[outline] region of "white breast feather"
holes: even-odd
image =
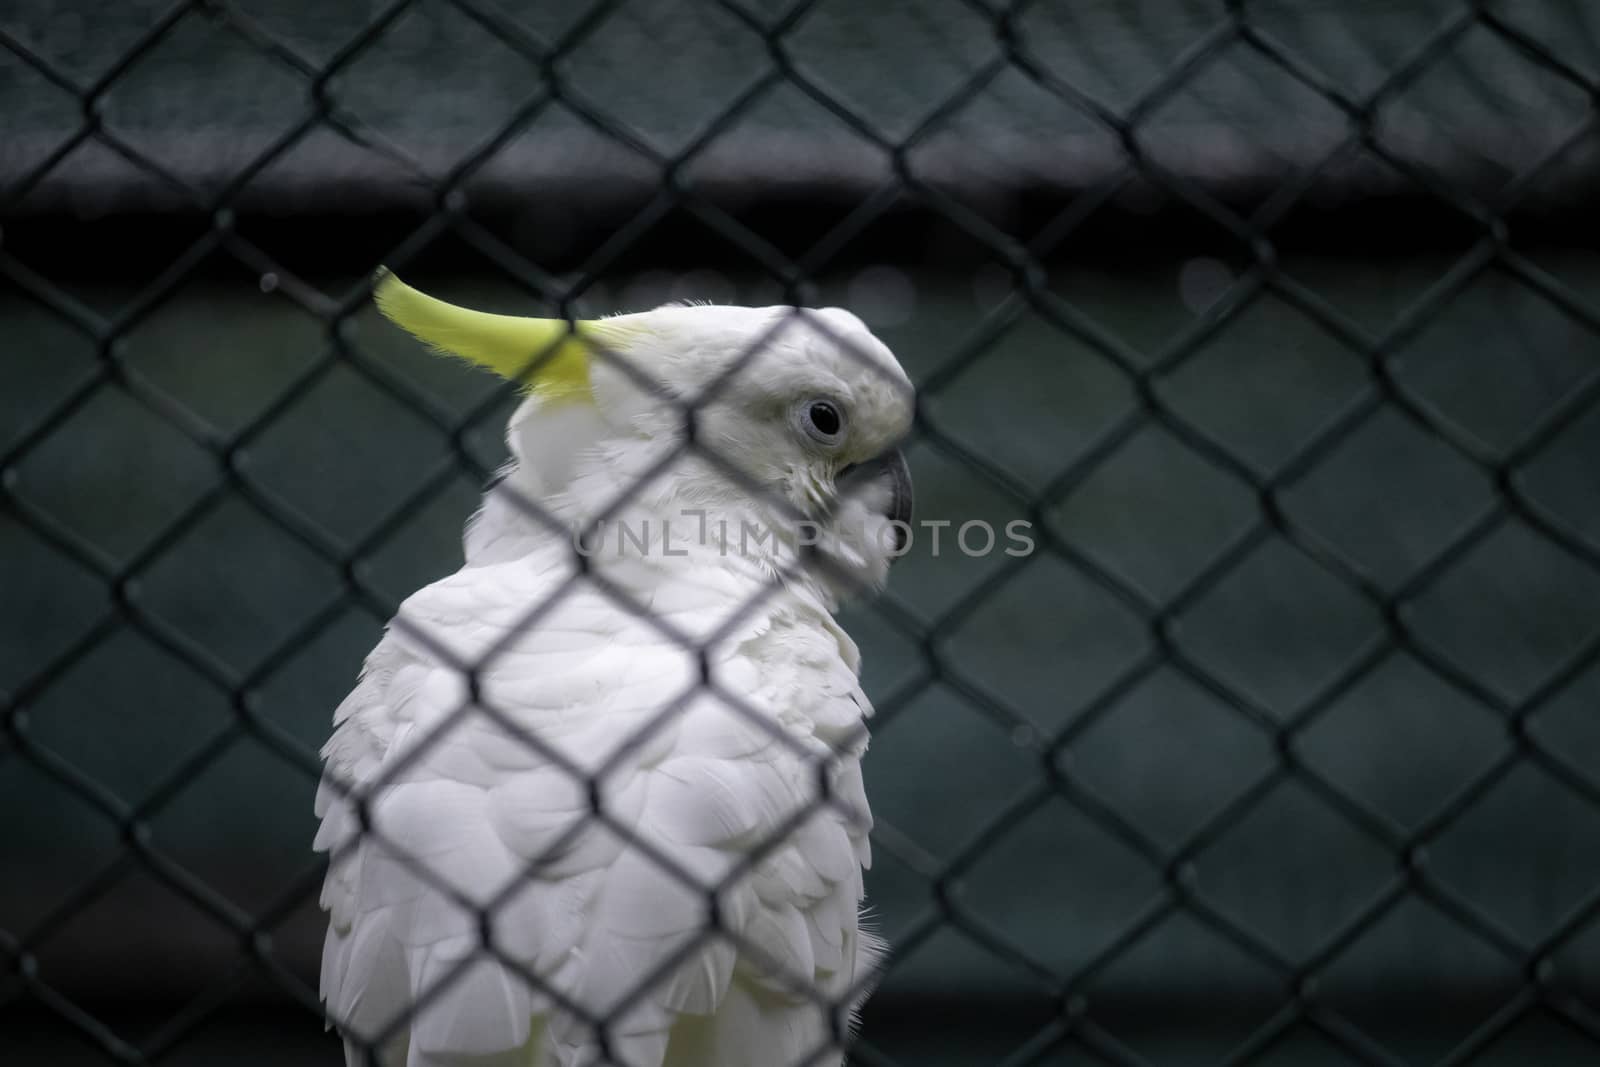
[[[474,1063],[574,1067],[599,1061],[600,1044],[562,998],[591,1014],[617,1010],[645,976],[661,968],[662,978],[622,1011],[610,1036],[612,1057],[638,1067],[782,1067],[824,1047],[832,1028],[824,1011],[793,988],[798,979],[845,1001],[873,966],[877,941],[858,927],[868,818],[859,765],[867,704],[856,680],[855,648],[819,606],[788,594],[769,598],[708,654],[715,679],[765,718],[765,727],[695,687],[699,662],[661,632],[580,581],[522,632],[517,625],[574,579],[569,551],[558,544],[506,562],[478,561],[410,597],[338,713],[316,810],[322,821],[316,848],[333,853],[321,903],[331,913],[321,985],[331,1018],[350,1035],[387,1034],[383,1063],[425,1067]],[[748,579],[707,563],[656,576],[648,609],[671,624],[702,635],[741,608],[755,591]],[[597,791],[608,820],[646,842],[702,885],[722,882],[766,841],[781,840],[720,896],[721,918],[754,952],[705,935],[708,901],[592,814],[588,791],[550,753],[590,774],[606,769]],[[465,679],[439,656],[440,647],[467,662],[500,648],[478,678],[484,701],[545,747],[526,745],[470,703]],[[827,760],[833,794],[858,817],[823,807],[795,826],[796,816],[816,806],[816,760]],[[513,966],[482,953],[476,909],[492,905],[492,942]],[[365,795],[377,839],[363,835],[350,795]],[[686,699],[665,722],[656,722],[664,706],[683,693]]]

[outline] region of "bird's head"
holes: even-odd
[[[577,516],[608,508],[623,492],[650,499],[658,512],[670,506],[710,513],[733,511],[766,525],[756,536],[816,546],[824,559],[816,571],[835,594],[882,583],[908,529],[913,497],[908,469],[896,446],[911,426],[913,386],[892,354],[855,315],[841,309],[676,305],[598,320],[545,319],[486,314],[437,301],[384,272],[376,283],[376,301],[386,316],[434,348],[472,361],[522,385],[527,395],[507,431],[511,450],[526,474],[519,485],[542,502],[587,502]]]

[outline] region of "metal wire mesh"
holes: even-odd
[[[599,274],[669,212],[686,212],[770,277],[796,305],[811,299],[810,279],[899,202],[937,214],[1006,266],[1008,290],[949,359],[921,377],[917,441],[981,478],[1027,514],[1047,551],[1140,618],[1150,645],[1050,735],[952,653],[945,640],[1028,563],[1012,559],[933,621],[887,605],[886,618],[918,649],[925,671],[878,701],[879,722],[890,722],[937,680],[1012,733],[1037,760],[1037,777],[951,857],[935,858],[889,824],[876,828],[875,843],[929,880],[927,909],[892,946],[899,957],[950,928],[1031,977],[1059,1008],[1005,1063],[1041,1063],[1070,1047],[1115,1064],[1147,1062],[1099,1017],[1087,989],[1171,915],[1185,914],[1273,973],[1280,1008],[1225,1056],[1224,1063],[1257,1062],[1292,1034],[1312,1030],[1356,1063],[1398,1063],[1396,1055],[1319,995],[1317,976],[1407,900],[1422,900],[1516,969],[1521,985],[1440,1061],[1469,1063],[1537,1009],[1600,1044],[1600,1011],[1554,977],[1551,961],[1600,915],[1600,887],[1539,939],[1523,938],[1431,870],[1427,848],[1516,770],[1532,766],[1599,808],[1600,788],[1582,754],[1556,751],[1528,728],[1539,712],[1600,658],[1597,633],[1515,700],[1410,625],[1408,609],[1494,535],[1515,521],[1592,570],[1600,570],[1600,548],[1524,490],[1518,474],[1600,402],[1600,371],[1592,371],[1508,448],[1490,448],[1454,424],[1393,374],[1393,355],[1490,271],[1531,289],[1589,330],[1600,331],[1597,310],[1520,250],[1506,219],[1593,131],[1597,83],[1523,28],[1509,7],[1461,0],[1367,90],[1353,94],[1272,33],[1247,0],[1219,4],[1205,31],[1158,79],[1125,104],[1111,104],[1042,62],[1022,21],[1031,4],[966,0],[993,45],[988,59],[908,131],[885,132],[790,56],[788,43],[816,6],[806,1],[771,14],[728,0],[715,4],[764,46],[767,67],[676,152],[663,152],[566,82],[559,67],[624,5],[595,2],[548,40],[476,0],[452,0],[448,6],[517,54],[533,88],[506,122],[442,170],[413,158],[342,105],[335,80],[413,5],[403,0],[381,7],[328,58],[312,58],[238,6],[212,1],[174,4],[92,82],[67,75],[26,39],[0,27],[0,47],[78,101],[76,126],[4,191],[0,212],[22,201],[85,143],[109,150],[206,223],[206,231],[117,314],[91,311],[0,244],[0,276],[95,346],[99,362],[56,406],[34,414],[0,460],[7,514],[110,591],[109,610],[66,649],[4,694],[4,761],[25,761],[97,811],[120,838],[121,856],[24,930],[0,930],[0,947],[21,996],[57,1014],[115,1062],[159,1062],[203,1023],[239,972],[263,971],[316,1017],[318,995],[280,961],[269,931],[317,890],[322,872],[311,870],[269,907],[245,909],[162,851],[148,820],[239,737],[248,735],[315,779],[317,757],[258,710],[252,695],[353,604],[387,618],[395,604],[365,578],[360,565],[465,470],[487,474],[465,439],[496,411],[504,390],[461,417],[445,411],[354,343],[346,324],[371,297],[364,285],[333,300],[236,230],[232,208],[258,178],[314,131],[331,131],[396,163],[428,190],[434,212],[386,261],[403,273],[441,233],[451,232],[528,289],[569,312]],[[220,432],[124,359],[123,339],[208,259],[220,253],[260,276],[323,325],[327,349],[242,428]],[[1472,246],[1389,327],[1374,332],[1282,269],[1272,231],[1342,159],[1358,150],[1469,222]],[[307,85],[305,108],[287,129],[226,180],[201,187],[102,123],[102,106],[127,72],[189,18],[209,17]],[[1198,323],[1149,360],[1048,285],[1042,263],[1133,182],[1153,186],[1236,240],[1250,257],[1245,271]],[[1403,830],[1301,756],[1300,738],[1344,697],[1400,652],[1424,665],[1437,681],[1500,714],[1506,734],[1498,756],[1421,824]],[[1159,671],[1177,672],[1223,704],[1273,748],[1272,766],[1174,847],[1143,828],[1060,758]],[[131,867],[140,867],[233,934],[237,966],[146,1040],[132,1042],[55,988],[35,948],[72,922]],[[353,371],[451,443],[452,460],[425,472],[404,500],[352,542],[332,535],[252,476],[239,457],[338,366]],[[133,804],[35,738],[29,711],[122,629],[138,632],[230,700],[234,721]],[[1397,416],[1474,466],[1494,485],[1488,505],[1396,584],[1382,581],[1284,508],[1283,498],[1378,416]],[[1290,780],[1395,861],[1386,886],[1308,953],[1291,953],[1214,904],[1194,878],[1193,861]],[[1281,542],[1365,601],[1382,620],[1381,631],[1290,713],[1281,715],[1192,653],[1177,623],[1267,544]],[[1132,851],[1160,878],[1160,893],[1084,964],[1063,973],[962,899],[961,885],[1018,823],[1059,799]],[[1294,307],[1364,363],[1360,392],[1315,434],[1265,469],[1182,411],[1161,386],[1267,296]],[[953,434],[928,405],[979,364],[1023,315],[1037,316],[1118,368],[1138,402],[1038,488]],[[18,488],[17,468],[106,390],[125,394],[215,458],[211,487],[126,560],[110,555]],[[1174,591],[1155,597],[1054,528],[1050,514],[1150,426],[1251,489],[1253,518]],[[782,253],[686,179],[694,163],[779,85],[796,89],[887,159],[890,176],[798,257]],[[242,672],[142,605],[138,580],[224,502],[240,502],[327,564],[338,580],[279,645]],[[463,189],[548,108],[557,105],[649,170],[655,193],[589,257],[575,285],[548,276],[473,219]],[[1065,209],[1020,240],[925,176],[913,153],[1001,74],[1020,74],[1114,141],[1117,155]],[[1486,33],[1590,101],[1582,120],[1490,193],[1395,151],[1383,126],[1398,97],[1443,62],[1466,33]],[[1332,108],[1345,128],[1333,150],[1290,173],[1253,212],[1240,212],[1208,182],[1175,169],[1145,142],[1149,119],[1226,50],[1244,49]],[[558,765],[562,757],[491,707],[476,710]],[[671,869],[671,859],[612,819],[610,828]],[[861,1062],[890,1062],[866,1034]],[[649,729],[666,722],[689,692],[664,707]],[[491,944],[484,949],[513,969],[524,967]]]

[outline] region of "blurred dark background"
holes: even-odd
[[[1600,8],[1581,0],[1043,0],[1039,3],[651,0],[609,3],[5,2],[0,11],[0,1063],[337,1063],[313,1003],[321,931],[311,809],[316,750],[394,602],[459,564],[459,532],[495,464],[510,402],[487,377],[428,356],[367,308],[367,276],[380,261],[445,297],[505,311],[610,313],[677,299],[850,306],[889,342],[924,390],[913,464],[924,516],[1035,521],[1041,549],[1025,561],[919,549],[897,567],[890,603],[850,612],[880,711],[867,773],[880,829],[869,892],[898,956],[865,1015],[862,1063],[1593,1063],[1600,1059],[1600,666],[1600,214],[1596,210]]]

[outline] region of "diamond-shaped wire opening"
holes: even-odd
[[[1413,602],[1408,626],[1428,650],[1443,655],[1452,666],[1469,665],[1474,679],[1513,700],[1523,699],[1559,669],[1595,635],[1596,621],[1587,604],[1600,592],[1600,578],[1586,564],[1519,523],[1507,523],[1476,544]]]
[[[129,967],[141,975],[147,996],[174,999],[195,995],[231,965],[238,952],[238,936],[208,911],[194,903],[161,878],[135,864],[107,884],[91,901],[83,902],[68,919],[30,948],[42,976],[65,987],[81,989],[100,999],[110,992],[95,978]],[[144,922],[129,924],[126,915],[143,915]],[[124,1034],[125,1039],[136,1040],[142,1035]]]
[[[125,365],[192,415],[224,435],[236,433],[268,413],[272,404],[319,360],[325,347],[324,325],[258,275],[220,257],[161,294],[160,302],[139,318],[121,338],[119,351]],[[231,325],[247,319],[253,324],[249,335],[221,346],[217,339],[227,336]]]
[[[1160,426],[1146,426],[1082,473],[1079,483],[1069,487],[1050,513],[1050,528],[1064,540],[1160,603],[1183,589],[1255,524],[1255,509],[1250,490],[1235,477],[1198,455]],[[1199,490],[1181,494],[1170,491],[1175,481]]]
[[[1080,730],[1058,758],[1067,770],[1140,828],[1164,842],[1175,845],[1184,841],[1274,767],[1271,739],[1193,681],[1169,669],[1162,669],[1112,704]]]
[[[142,42],[154,31],[158,36],[181,12],[162,0],[133,0],[124,19],[97,20],[83,10],[69,6],[49,5],[57,10],[37,10],[7,26],[30,51],[34,51],[48,67],[66,77],[87,85],[139,50]]]
[[[1438,306],[1464,284],[1459,274],[1476,275],[1486,227],[1475,204],[1444,194],[1355,133],[1349,141],[1264,200],[1252,215],[1252,223],[1277,245],[1276,277],[1299,306],[1313,300],[1316,317],[1342,334],[1353,328],[1363,347],[1398,334],[1403,338],[1430,322]],[[1372,236],[1362,242],[1350,220],[1365,208],[1383,221],[1365,230]],[[1353,278],[1352,262],[1369,254],[1379,256]]]
[[[941,431],[973,450],[990,457],[1034,488],[1045,485],[1072,460],[1083,454],[1135,408],[1134,389],[1126,376],[1100,353],[1032,314],[1013,322],[1003,334],[989,338],[979,354],[959,372],[922,397],[930,421]],[[1041,433],[1023,438],[1008,431],[1016,419],[1040,426]],[[1030,388],[1020,392],[1015,385],[1026,376]]]
[[[1075,973],[1092,961],[1150,907],[1164,888],[1162,872],[1063,799],[1049,799],[1025,816],[1009,821],[961,878],[958,908],[1017,950],[1062,977]],[[1024,868],[1031,872],[1027,879],[1015,879],[1009,872]]]
[[[792,203],[838,226],[861,208],[846,192],[851,189],[892,189],[897,183],[890,159],[880,144],[796,84],[780,79],[753,97],[739,96],[740,110],[705,124],[706,131],[718,131],[683,167],[684,179],[699,192],[714,197],[738,218],[752,208],[750,192],[754,184],[784,201],[786,190],[793,190]],[[819,198],[810,196],[809,189],[836,189],[837,193]]]
[[[242,670],[252,667],[341,589],[336,570],[297,538],[233,495],[209,509],[138,576],[140,608],[178,631],[202,649]],[[242,568],[234,564],[243,553],[262,562],[258,567]]]
[[[1600,880],[1600,859],[1582,845],[1600,828],[1600,807],[1536,768],[1521,764],[1504,775],[1492,789],[1459,815],[1428,845],[1428,871],[1440,884],[1460,895],[1529,944],[1538,943],[1592,896]]]
[[[1400,826],[1417,827],[1502,757],[1506,749],[1505,723],[1498,715],[1449,685],[1411,657],[1397,655],[1384,661],[1324,709],[1297,737],[1296,752],[1305,763],[1343,790]]]
[[[1358,355],[1308,317],[1273,296],[1255,300],[1221,331],[1187,354],[1181,365],[1160,380],[1163,401],[1177,414],[1263,473],[1308,441],[1364,392],[1368,375]]]
[[[1042,85],[1014,66],[1007,65],[975,85],[947,98],[950,108],[929,129],[919,129],[906,154],[917,176],[1024,241],[1038,229],[1036,216],[1020,209],[1019,200],[1042,190],[1083,191],[1122,172],[1126,164],[1116,134],[1078,106]]]
[[[1600,336],[1518,279],[1497,271],[1480,276],[1445,306],[1424,329],[1400,349],[1394,362],[1394,375],[1406,392],[1487,447],[1501,451],[1521,441],[1544,411],[1555,406],[1565,393],[1600,370]]]
[[[122,390],[101,388],[77,412],[15,462],[12,492],[72,531],[110,559],[128,560],[140,553],[211,490],[216,481],[216,462],[202,447]],[[83,463],[85,453],[98,457],[96,463]],[[96,502],[116,501],[114,510]],[[154,470],[160,477],[145,476]]]
[[[305,236],[316,221],[307,221],[293,212],[311,206],[361,219],[383,209],[421,222],[429,212],[432,192],[428,173],[406,148],[367,125],[336,102],[331,115],[308,127],[289,143],[276,145],[276,150],[238,180],[229,199],[239,213],[234,229],[300,278],[313,278],[327,293],[341,293],[346,285],[356,278],[329,278],[328,248]],[[375,244],[362,250],[362,261],[377,261],[387,250]]]
[[[1409,1062],[1436,1062],[1515,996],[1522,983],[1517,965],[1430,905],[1409,895],[1371,926],[1316,974],[1317,1001],[1339,1012],[1388,1053]],[[1448,1000],[1428,995],[1435,967],[1455,977],[1454,996]]]
[[[179,788],[168,783],[168,794],[153,808],[143,804],[153,840],[165,855],[252,916],[268,912],[291,886],[301,883],[318,867],[300,850],[274,844],[278,805],[309,814],[316,785],[303,767],[289,764],[268,748],[239,733],[231,743],[215,747]],[[219,824],[214,816],[242,789],[263,801],[243,817]],[[274,873],[271,878],[263,878],[263,864]]]
[[[863,1012],[864,1051],[870,1053],[881,1047],[888,1063],[937,1062],[936,1057],[961,1054],[963,1062],[1002,1062],[1007,1053],[1026,1041],[1059,1015],[1059,1005],[1030,970],[993,953],[983,944],[949,926],[941,924],[936,933],[897,957]],[[926,1011],[916,1011],[909,1019],[894,1012],[892,1005],[918,1002],[925,997],[940,1005],[940,1027],[930,1027]],[[947,976],[954,973],[971,976],[977,996],[959,999],[949,996]]]
[[[384,516],[413,496],[421,474],[454,462],[446,442],[421,418],[342,363],[334,366],[250,442],[239,462],[246,477],[344,543],[354,543],[369,534],[375,517]]]
[[[1027,720],[1041,737],[1054,734],[1151,648],[1143,621],[1124,602],[1052,553],[1039,553],[968,609],[935,651],[941,661],[1011,707],[1028,709]],[[1056,605],[1041,611],[1041,604]]]
[[[1053,77],[1119,113],[1148,100],[1152,89],[1181,71],[1184,59],[1192,57],[1226,22],[1216,9],[1192,8],[1175,11],[1170,19],[1153,20],[1141,17],[1136,9],[1120,6],[1097,9],[1069,9],[1031,3],[1021,7],[1015,18],[1015,42],[1027,59],[1048,71]]]
[[[1152,1063],[1169,1064],[1220,1060],[1278,1012],[1287,994],[1287,985],[1278,972],[1209,924],[1179,910],[1162,920],[1108,961],[1092,977],[1087,986],[1087,1013],[1125,1046]],[[1146,975],[1163,972],[1186,976],[1170,990],[1157,993],[1148,988]],[[1158,1005],[1164,1005],[1167,1018],[1178,1024],[1171,1029],[1153,1023]]]
[[[903,139],[922,121],[923,117],[997,57],[997,48],[982,13],[959,0],[940,0],[936,3],[903,8],[891,4],[879,11],[845,14],[851,5],[831,0],[818,6],[782,38],[786,53],[804,76],[813,80],[860,120],[894,141]],[[878,42],[892,41],[899,48],[926,58],[924,62],[906,66],[903,77],[886,83],[873,65],[860,62],[861,54]]]
[[[500,132],[515,117],[521,104],[540,94],[542,83],[535,66],[501,34],[493,33],[451,3],[413,3],[362,45],[336,73],[329,92],[338,106],[435,175],[443,174],[471,150]],[[396,86],[412,82],[418,69],[430,71],[430,91],[423,97],[396,91]],[[472,64],[442,66],[433,59],[442,54],[472,55]]]
[[[1220,185],[1259,186],[1262,175],[1274,175],[1274,182],[1296,182],[1349,137],[1349,121],[1338,105],[1244,43],[1239,41],[1219,51],[1140,120],[1139,141],[1149,145],[1148,160],[1171,173],[1204,174]]]
[[[1454,183],[1493,193],[1515,177],[1524,162],[1544,155],[1592,111],[1588,93],[1519,51],[1503,37],[1480,25],[1455,38],[1450,47],[1408,84],[1384,101],[1377,127],[1379,141],[1399,158],[1449,176]]]
[[[1552,66],[1570,67],[1581,74],[1592,76],[1600,74],[1600,59],[1593,50],[1593,11],[1580,5],[1521,6],[1502,2],[1490,8],[1491,19],[1485,21],[1496,33],[1519,46],[1530,61]]]
[[[8,746],[0,755],[0,796],[11,810],[33,809],[37,814],[8,833],[0,854],[10,875],[1,889],[6,937],[20,938],[34,930],[93,876],[112,865],[124,851],[119,829],[98,810],[80,801],[49,775],[35,767],[29,758]],[[5,982],[0,979],[0,1002],[5,1001]]]
[[[624,4],[564,56],[559,68],[567,85],[592,105],[618,120],[658,152],[670,156],[688,147],[711,125],[719,122],[731,104],[772,77],[772,65],[763,40],[739,17],[717,4],[672,3],[664,4]],[[650,79],[637,79],[634,67],[648,56],[656,72]]]
[[[1289,782],[1264,794],[1194,857],[1199,895],[1244,927],[1254,931],[1290,959],[1304,959],[1379,896],[1392,879],[1393,862],[1385,843],[1373,839],[1301,785]],[[1278,890],[1266,898],[1256,898],[1254,881],[1269,878]]]
[[[863,762],[865,776],[883,783],[886,775],[875,769],[886,758],[914,760],[926,773],[875,789],[872,800],[874,816],[891,824],[926,850],[949,856],[1017,795],[1020,786],[1035,775],[1036,757],[1029,751],[1034,741],[1032,735],[1013,737],[943,686],[935,686],[916,699],[881,732]],[[943,780],[962,780],[972,784],[960,792],[938,788]]]
[[[1108,211],[1108,191],[1139,189],[1150,199],[1138,211],[1155,217],[1143,237],[1145,256],[1134,257],[1131,248],[1115,248],[1091,260],[1074,258],[1050,267],[1047,289],[1031,298],[1039,313],[1126,369],[1150,367],[1169,372],[1253,305],[1260,291],[1260,273],[1252,268],[1258,250],[1252,248],[1237,212],[1212,197],[1193,195],[1193,188],[1135,160],[1133,164],[1143,186],[1118,179],[1090,191],[1046,225],[1049,236],[1038,254],[1052,254],[1081,230],[1094,227]],[[1129,286],[1155,290],[1156,297],[1129,301]]]
[[[1334,10],[1294,0],[1263,0],[1252,5],[1251,23],[1313,68],[1340,91],[1355,97],[1366,97],[1392,77],[1460,11],[1458,0],[1422,0],[1404,5],[1378,5],[1362,9]]]
[[[147,639],[123,627],[78,661],[68,674],[33,700],[30,707],[29,737],[128,803],[135,803],[195,753],[209,748],[209,741],[232,724],[228,696]],[[162,712],[174,734],[152,732],[146,723],[124,715],[121,704],[109,694],[143,691]],[[173,746],[172,736],[186,738],[183,746]]]
[[[1284,513],[1297,530],[1312,533],[1385,587],[1395,588],[1447,547],[1468,526],[1496,504],[1489,478],[1468,460],[1388,407],[1342,435],[1336,447],[1281,495]],[[1370,521],[1371,516],[1381,514],[1387,518],[1381,525]]]
[[[1268,541],[1203,593],[1197,603],[1181,615],[1178,643],[1200,666],[1283,714],[1310,699],[1382,635],[1377,609],[1349,586],[1279,538]],[[1288,596],[1289,588],[1299,589],[1301,595]]]
[[[612,220],[640,215],[649,210],[661,194],[662,170],[655,153],[644,153],[609,129],[600,129],[562,99],[555,99],[515,126],[461,185],[467,200],[465,215],[476,219],[478,206],[493,208],[504,221],[484,226],[497,238],[536,262],[582,260],[609,239]],[[615,306],[596,301],[592,311],[610,313]],[[599,271],[584,271],[584,281],[593,281]]]
[[[154,46],[144,51],[132,66],[120,70],[99,104],[105,131],[161,165],[185,175],[189,184],[211,191],[245,170],[260,153],[298,126],[310,109],[302,72],[261,51],[225,25],[226,16],[220,12],[214,17],[195,12],[169,25]],[[189,88],[174,94],[171,84],[181,78]],[[249,116],[242,130],[239,116]]]

